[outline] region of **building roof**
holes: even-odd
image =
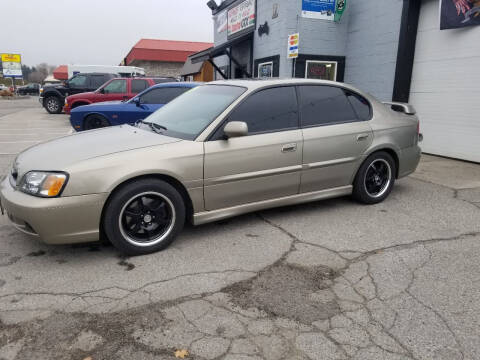
[[[59,65],[53,72],[53,77],[58,80],[68,80],[68,66],[66,65]]]
[[[125,64],[130,65],[133,61],[138,60],[165,62],[179,62],[183,63],[187,60],[188,56],[195,53],[206,49],[214,45],[212,43],[179,41],[148,39],[141,39],[129,52],[125,59]]]

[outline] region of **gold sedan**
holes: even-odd
[[[415,171],[420,159],[419,122],[412,107],[406,104],[384,104],[348,85],[326,81],[293,79],[260,81],[220,81],[197,87],[176,99],[135,126],[128,125],[79,133],[34,146],[18,155],[8,175],[0,184],[1,207],[16,228],[51,244],[59,244],[96,241],[103,235],[123,252],[134,255],[150,253],[167,247],[182,229],[186,221],[201,224],[257,210],[348,195],[363,203],[370,204],[381,202],[389,195],[396,180]]]

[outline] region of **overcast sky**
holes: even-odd
[[[118,65],[138,40],[142,38],[213,42],[213,25],[211,11],[206,5],[207,0],[34,0],[2,0],[1,8],[2,18],[0,36],[0,53],[21,53],[22,63],[30,66],[45,62],[53,65],[68,64],[95,64]]]

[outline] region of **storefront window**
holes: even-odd
[[[273,62],[265,62],[267,63],[262,63],[258,65],[258,77],[261,78],[272,78],[273,76]]]
[[[317,61],[307,60],[306,65],[306,70],[305,77],[311,79],[316,79],[336,81],[337,73],[337,62]]]

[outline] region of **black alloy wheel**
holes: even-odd
[[[383,151],[379,151],[369,156],[360,167],[355,178],[353,185],[353,190],[352,195],[354,199],[362,203],[369,204],[374,204],[379,203],[386,199],[390,193],[395,183],[396,166],[395,162],[390,154]]]
[[[98,115],[90,115],[85,119],[84,124],[84,130],[89,130],[101,128],[110,126],[110,124],[108,120],[102,116]]]
[[[128,255],[140,255],[152,253],[163,249],[172,243],[185,224],[186,214],[186,207],[182,196],[177,189],[167,182],[154,178],[143,178],[126,183],[113,193],[105,206],[102,227],[108,239],[117,249]]]
[[[167,197],[160,193],[152,192],[146,192],[135,196],[125,204],[120,214],[119,221],[119,227],[124,237],[133,244],[137,246],[154,245],[162,240],[171,230],[175,221],[176,214],[173,204]]]

